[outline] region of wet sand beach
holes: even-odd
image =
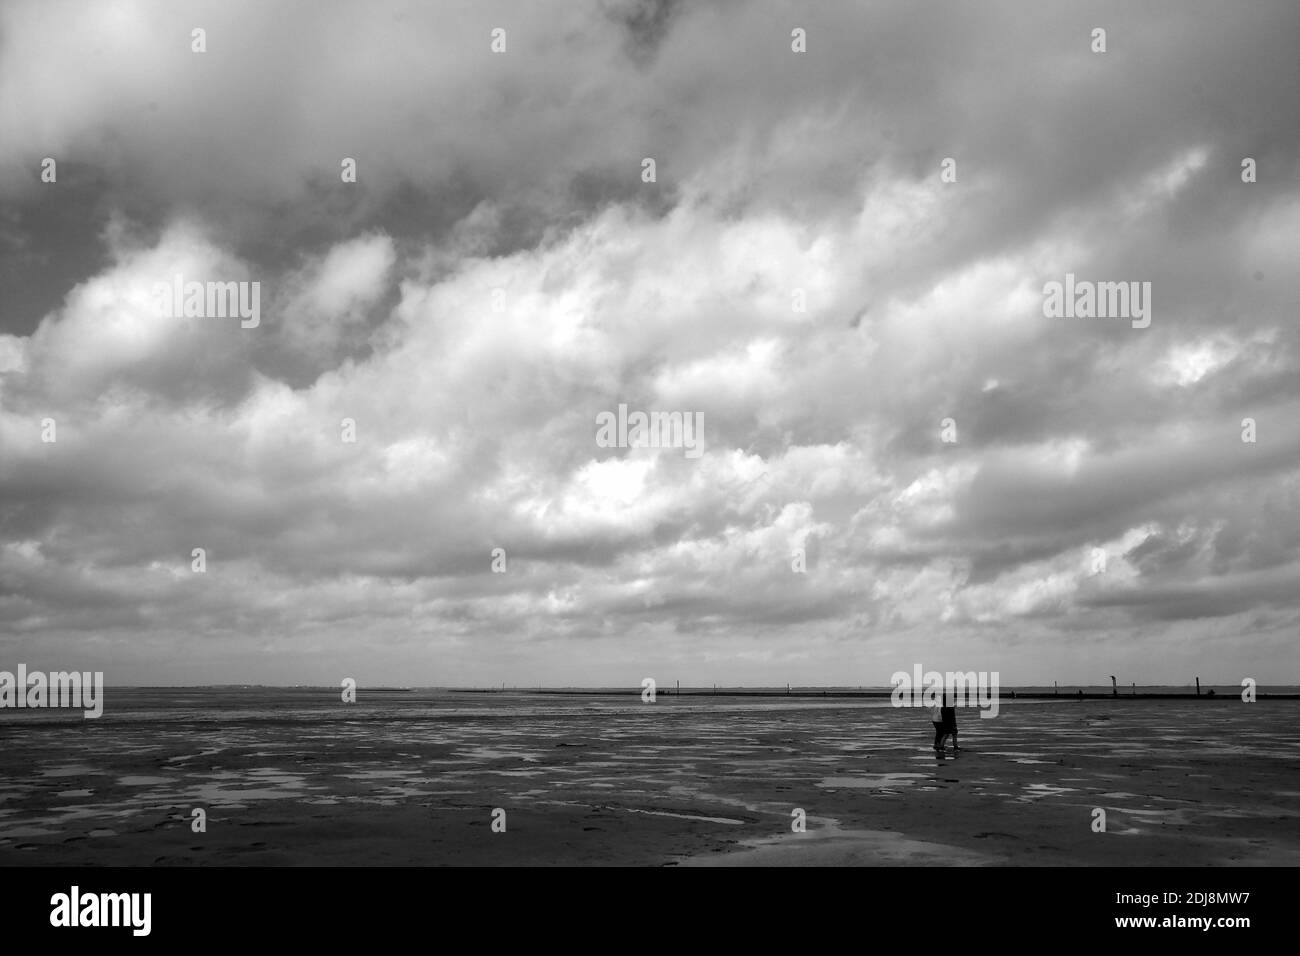
[[[922,710],[890,708],[887,701],[723,698],[552,697],[508,694],[364,694],[351,706],[322,691],[283,692],[272,701],[259,692],[133,691],[96,722],[61,713],[5,714],[0,723],[0,861],[4,865],[466,865],[632,864],[637,865],[1300,865],[1300,701],[1005,701],[995,720],[960,712],[962,754],[938,760],[930,748],[932,728]],[[194,807],[207,812],[206,833],[190,829]],[[806,812],[807,833],[790,831],[795,808]],[[493,808],[505,809],[506,833],[492,832]],[[1106,833],[1093,832],[1094,807],[1106,811]]]

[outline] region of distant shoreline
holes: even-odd
[[[1150,692],[1138,693],[1082,692],[1076,691],[1064,693],[1027,692],[1011,691],[996,696],[1002,702],[1017,700],[1175,700],[1240,701],[1239,695],[1226,693]],[[704,697],[758,697],[890,699],[893,691],[852,691],[804,689],[800,690],[686,689],[679,691],[670,688],[656,690],[657,696]],[[532,689],[512,691],[519,694],[585,696],[639,695],[641,690]],[[1268,693],[1256,690],[1256,698],[1300,700],[1300,693]],[[491,694],[503,692],[499,689],[460,689],[456,692]]]
[[[1062,688],[1058,690],[1001,688],[997,699],[1003,703],[1024,700],[1042,701],[1163,700],[1240,701],[1240,688],[1228,684],[1221,687],[1203,686],[1201,693],[1171,687],[1167,690],[1121,691],[1117,694],[1109,688]],[[793,688],[693,687],[688,688],[660,687],[655,690],[658,697],[708,698],[713,697],[817,699],[890,699],[894,693],[890,688]],[[643,690],[639,687],[460,687],[392,687],[359,685],[356,691],[368,694],[408,694],[423,693],[591,697],[642,696]],[[335,686],[226,684],[219,685],[108,685],[105,691],[274,691],[298,693],[339,693]],[[1274,692],[1257,686],[1256,699],[1300,700],[1298,685],[1281,684],[1275,686],[1288,689]]]

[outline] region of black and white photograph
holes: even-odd
[[[1115,937],[1241,944],[1262,927],[1243,881],[1300,866],[1300,5],[1293,0],[372,0],[3,0],[0,4],[0,882],[43,889],[4,919],[129,941],[190,918],[162,893],[211,870],[217,886],[410,883],[411,868],[658,870],[679,887],[740,888],[738,868],[844,870],[958,931],[990,912],[965,887],[1011,886]],[[1054,874],[1117,873],[1076,899]]]

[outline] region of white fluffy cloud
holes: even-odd
[[[1113,73],[1089,78],[1056,19],[953,8],[970,40],[891,12],[811,12],[808,60],[789,60],[786,20],[797,12],[665,5],[658,20],[626,4],[466,6],[434,24],[422,4],[372,8],[361,18],[293,6],[77,7],[7,4],[0,69],[0,190],[20,205],[38,201],[30,171],[43,155],[60,155],[60,184],[99,177],[102,251],[28,328],[11,314],[0,342],[0,630],[31,665],[103,666],[115,680],[391,682],[635,683],[650,672],[701,682],[878,684],[916,659],[1002,670],[1006,682],[1048,681],[1064,661],[1092,678],[1078,641],[1115,642],[1106,653],[1147,661],[1155,645],[1174,663],[1151,682],[1285,664],[1278,638],[1300,615],[1300,401],[1296,328],[1281,307],[1296,276],[1293,190],[1260,209],[1235,174],[1240,132],[1281,108],[1271,92],[1239,121],[1182,119],[1183,91],[1162,79],[1147,90],[1167,122],[1147,140],[1131,137],[1133,85],[1146,75],[1117,51]],[[1151,278],[1158,291],[1152,328],[1042,317],[1041,287],[1071,270],[1082,277]],[[260,281],[263,321],[157,317],[148,290],[177,273],[202,281]],[[595,416],[618,407],[703,414],[706,453],[598,446]],[[1267,43],[1295,13],[1263,4],[1224,44]],[[1179,56],[1128,8],[1115,14],[1159,65]],[[1107,104],[1090,144],[1072,119],[1088,96]],[[18,223],[3,227],[27,253],[61,241]],[[338,159],[359,156],[357,193],[339,193]],[[1216,618],[1242,635],[1231,658],[1211,639]],[[498,20],[509,27],[509,52],[493,60],[486,37]],[[1034,123],[1017,123],[1000,96],[1019,88]],[[1020,52],[1045,70],[1025,89],[1024,66],[996,51]],[[658,156],[660,184],[639,183],[643,155]],[[192,25],[208,29],[208,54],[188,52]],[[958,183],[940,183],[938,162],[958,155]],[[208,551],[207,574],[189,571],[192,548]],[[1259,441],[1241,442],[1242,418],[1257,419]],[[1104,577],[1088,564],[1097,547],[1109,556]],[[496,547],[508,554],[506,574],[490,569]],[[957,442],[941,440],[943,419],[956,420]]]

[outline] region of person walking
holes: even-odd
[[[933,748],[937,756],[944,756],[944,741],[947,734],[944,727],[943,708],[938,705],[927,708],[935,730],[935,734]]]
[[[940,727],[943,736],[952,736],[953,749],[956,753],[961,750],[958,744],[958,730],[956,716],[956,708],[955,691],[945,689],[944,704],[940,709]]]

